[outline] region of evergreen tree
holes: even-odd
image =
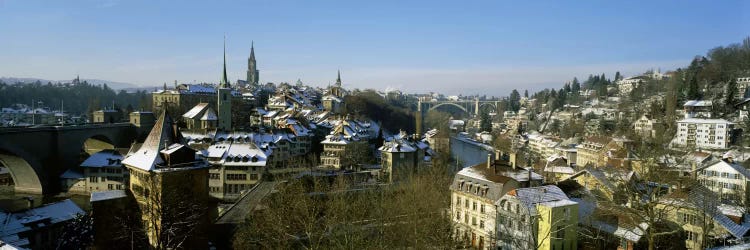
[[[614,81],[616,82],[617,81],[621,79],[622,77],[619,71],[617,71],[615,75]]]
[[[524,97],[528,98],[529,97],[528,90],[525,90],[524,93]]]
[[[730,113],[734,111],[734,105],[737,101],[735,98],[738,92],[736,78],[732,78],[729,82],[726,87],[726,95],[724,99],[725,100],[724,105],[724,110],[728,113]]]
[[[691,100],[698,100],[702,98],[702,94],[698,83],[697,77],[693,76],[694,77],[691,77],[688,83],[687,90],[687,98]]]
[[[492,132],[492,125],[490,116],[487,110],[483,110],[480,114],[480,131],[483,131]]]
[[[573,82],[572,80],[571,90],[574,94],[578,94],[581,88],[580,84],[577,78],[574,77]]]
[[[515,89],[514,88],[510,95],[509,99],[511,111],[518,112],[518,111],[520,108],[520,96],[519,92]]]

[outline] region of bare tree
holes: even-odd
[[[168,183],[163,183],[164,177],[152,173],[145,176],[146,180],[141,181],[141,186],[134,188],[134,192],[141,193],[137,196],[145,198],[136,201],[138,210],[125,212],[117,215],[116,220],[122,223],[114,228],[122,230],[119,241],[130,241],[130,245],[135,248],[170,249],[181,249],[199,247],[191,244],[197,242],[207,242],[206,227],[209,223],[207,197],[203,197],[200,193],[189,193],[188,190],[194,190],[191,186],[195,183],[192,176],[188,174],[183,174],[169,178]]]
[[[415,173],[397,185],[383,186],[367,186],[341,176],[334,179],[316,178],[293,180],[267,199],[265,208],[250,215],[246,224],[241,225],[234,237],[233,247],[237,249],[259,248],[350,249],[373,248],[380,249],[403,248],[448,248],[456,246],[451,234],[452,226],[447,213],[451,195],[448,188],[451,179],[446,167],[435,167]]]

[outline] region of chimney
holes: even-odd
[[[492,156],[491,154],[487,154],[487,168],[490,169],[491,169],[492,163]]]
[[[691,160],[691,175],[692,179],[696,179],[697,174],[696,169],[696,165],[697,165],[695,161],[693,160]]]
[[[532,187],[532,167],[529,167],[528,170],[528,183],[529,187]],[[545,191],[546,193],[546,188]]]

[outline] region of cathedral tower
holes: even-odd
[[[259,80],[259,72],[257,69],[256,61],[254,51],[254,42],[252,42],[251,45],[251,50],[250,55],[248,59],[247,82],[247,84],[255,87],[258,86]]]
[[[217,91],[218,95],[217,105],[218,107],[218,129],[226,131],[230,131],[232,128],[231,122],[232,94],[232,90],[230,87],[229,82],[227,78],[226,65],[226,46],[224,41],[224,52],[223,73],[221,81]]]
[[[336,82],[336,86],[341,87],[342,84],[340,74],[340,70],[338,70],[338,73]]]

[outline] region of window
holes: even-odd
[[[93,176],[89,177],[89,182],[93,183],[97,183],[98,182],[98,178],[96,176]]]
[[[475,226],[477,225],[477,221],[476,217],[472,217],[472,225]]]
[[[257,180],[258,178],[258,174],[250,174],[250,179],[253,180]]]
[[[227,180],[247,180],[247,175],[245,174],[227,174],[226,177]]]
[[[484,220],[480,220],[479,228],[483,229],[484,227]]]
[[[480,207],[480,211],[481,213],[485,213],[485,206],[483,203]]]
[[[217,173],[210,173],[209,175],[209,179],[219,179],[219,176],[221,176]]]
[[[564,239],[565,237],[565,228],[562,226],[557,226],[556,237],[559,239]]]
[[[464,204],[466,209],[467,208],[468,210],[469,206],[469,200],[468,199],[464,199]]]
[[[478,202],[474,201],[472,207],[472,208],[475,212],[477,209],[477,203]]]
[[[114,184],[108,184],[108,188],[109,190],[113,190],[114,188]]]
[[[459,221],[460,221],[460,212],[457,211],[456,214],[456,220]]]

